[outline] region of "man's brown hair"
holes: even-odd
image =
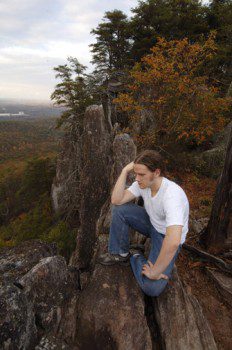
[[[162,156],[157,151],[153,150],[145,150],[143,151],[137,155],[134,161],[135,164],[141,164],[147,166],[148,169],[153,172],[157,169],[160,169],[161,173],[161,175],[163,175],[165,171],[164,160]]]

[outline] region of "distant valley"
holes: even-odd
[[[7,99],[0,99],[0,120],[17,119],[40,118],[47,118],[52,116],[55,117],[59,117],[62,112],[65,108],[60,108],[54,106],[52,102],[25,101],[23,100],[20,101],[12,99],[13,100]]]
[[[0,173],[6,169],[14,168],[20,166],[33,157],[47,157],[52,158],[56,157],[59,150],[59,143],[63,134],[63,129],[56,129],[56,122],[61,114],[63,109],[54,107],[51,103],[42,103],[31,101],[23,101],[0,99]]]

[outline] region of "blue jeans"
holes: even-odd
[[[112,219],[110,229],[110,233],[108,250],[112,254],[128,253],[129,249],[129,229],[130,227],[144,235],[151,238],[151,248],[148,259],[154,264],[160,252],[163,241],[165,236],[157,231],[153,226],[147,213],[144,208],[133,203],[127,203],[122,205],[113,206],[112,211]],[[130,259],[131,266],[136,279],[144,293],[150,296],[158,296],[163,291],[169,281],[165,279],[156,280],[152,280],[141,274],[143,265],[147,263],[147,259],[141,254],[139,255],[131,256]],[[175,254],[175,255],[166,269],[163,273],[170,278],[174,265],[174,263],[181,248],[181,244],[180,244]]]

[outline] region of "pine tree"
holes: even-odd
[[[208,18],[209,28],[212,30],[216,30],[216,41],[219,48],[218,53],[213,63],[212,69],[217,79],[223,84],[225,93],[228,89],[232,79],[232,59],[231,61],[232,53],[232,0],[213,0],[210,4],[208,10]]]
[[[55,101],[55,105],[66,108],[58,121],[57,126],[60,127],[64,122],[72,124],[74,123],[81,128],[82,126],[82,121],[83,117],[86,107],[94,102],[94,98],[92,95],[88,85],[89,77],[87,74],[85,74],[86,67],[79,63],[77,59],[72,57],[68,57],[68,64],[58,66],[53,69],[57,72],[56,77],[62,81],[57,84],[54,91],[51,96],[51,99]]]
[[[131,11],[134,13],[131,23],[131,29],[133,33],[133,38],[134,42],[132,50],[132,55],[138,60],[143,56],[149,52],[150,48],[154,46],[157,41],[157,37],[161,36],[168,40],[188,38],[192,42],[197,41],[201,35],[208,32],[208,26],[206,18],[206,7],[202,5],[200,1],[196,0],[148,0],[146,1],[139,1],[139,5]]]
[[[98,25],[96,29],[92,29],[91,33],[96,36],[97,42],[90,45],[93,56],[92,62],[96,67],[96,71],[101,73],[107,77],[111,72],[116,71],[124,70],[128,66],[130,62],[130,53],[131,43],[130,38],[129,25],[127,17],[123,12],[118,10],[106,12],[103,18],[103,22]]]

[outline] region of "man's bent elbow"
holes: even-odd
[[[111,204],[114,205],[120,205],[120,201],[119,201],[112,199],[111,200]]]

